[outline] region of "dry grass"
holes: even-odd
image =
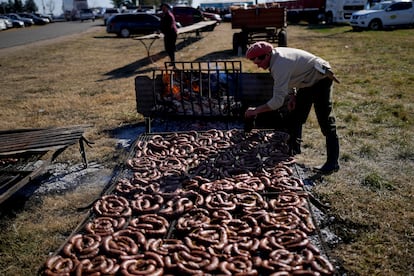
[[[331,252],[342,264],[348,275],[413,275],[414,243],[414,168],[413,113],[414,91],[414,29],[355,33],[347,26],[331,28],[310,28],[306,26],[288,26],[288,46],[305,49],[329,60],[342,82],[335,86],[336,111],[341,145],[341,171],[316,182],[314,192],[321,200],[330,204],[333,221],[330,226],[342,237],[342,242]],[[88,150],[89,159],[112,167],[119,161],[114,140],[104,131],[124,125],[141,122],[142,118],[135,110],[134,76],[148,72],[155,65],[147,63],[145,48],[138,42],[131,39],[118,39],[107,36],[102,27],[79,36],[40,45],[32,45],[13,51],[0,51],[0,60],[2,71],[1,86],[0,119],[2,129],[93,124],[85,136],[97,144]],[[67,194],[27,200],[20,208],[8,213],[2,212],[0,242],[0,275],[33,275],[46,258],[49,252],[54,252],[82,219],[85,214],[76,211],[76,207],[82,206],[99,193],[99,187],[86,191],[80,188]],[[231,56],[231,30],[229,24],[222,24],[215,31],[192,43],[179,42],[178,60],[189,61],[200,59],[241,59],[245,72],[255,71],[254,66],[245,59]],[[315,118],[312,114],[304,129],[304,149],[297,162],[308,166],[317,165],[325,160],[324,142]],[[163,48],[162,41],[156,41],[152,49],[157,64],[161,65],[168,59],[160,53]],[[75,147],[61,155],[60,161],[79,163],[79,155]]]

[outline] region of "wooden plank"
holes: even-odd
[[[205,31],[210,29],[207,27],[211,27],[217,24],[217,22],[215,21],[202,21],[191,25],[179,28],[178,27],[177,33],[178,35],[182,34],[195,32],[200,31]]]
[[[13,132],[13,130],[0,132],[0,155],[8,155],[28,151],[42,151],[48,148],[53,149],[56,147],[72,145],[78,142],[84,133],[84,129],[89,126],[76,126],[72,127],[51,128],[39,129],[27,129],[26,131],[20,130]]]
[[[208,29],[208,27],[212,27],[212,26],[217,24],[217,22],[216,21],[212,21],[208,20],[210,21],[202,21],[188,26],[182,27],[177,29],[177,35],[190,33],[199,31],[203,31]],[[133,37],[134,40],[151,40],[163,38],[165,36],[161,33],[159,34],[152,34],[141,36]]]

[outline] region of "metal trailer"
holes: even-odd
[[[232,9],[231,13],[232,17],[232,29],[241,29],[241,32],[235,33],[233,36],[233,53],[239,55],[243,54],[247,50],[247,46],[258,41],[266,41],[272,43],[276,43],[281,47],[287,47],[287,15],[286,8],[282,7],[274,7],[258,7],[243,9],[240,8],[236,9]]]

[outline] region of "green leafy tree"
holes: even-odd
[[[138,4],[148,6],[153,6],[153,5],[157,7],[159,7],[162,2],[166,2],[167,1],[155,0],[142,0],[138,2],[140,3]]]
[[[26,0],[24,7],[24,10],[28,12],[37,12],[38,10],[38,8],[35,2],[33,1],[35,0]]]
[[[10,4],[5,2],[1,2],[0,5],[0,12],[4,14],[8,13],[8,11],[9,13],[11,9],[10,8]]]
[[[122,5],[124,1],[122,0],[111,0],[111,4],[112,3],[114,7],[120,8]]]
[[[16,12],[22,12],[23,10],[23,4],[21,0],[15,0],[13,6],[13,10]]]

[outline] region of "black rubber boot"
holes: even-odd
[[[288,141],[289,150],[289,154],[292,156],[296,155],[301,153],[302,131],[302,126],[301,124],[299,125],[294,126],[296,127],[291,127],[289,130],[289,135],[290,137]]]
[[[338,171],[340,168],[338,158],[339,160],[339,140],[337,136],[335,135],[336,136],[326,137],[327,162],[324,165],[313,168],[319,173],[327,175]]]
[[[290,139],[288,142],[289,150],[289,154],[290,156],[294,156],[301,153],[301,139],[295,138],[297,139]]]

